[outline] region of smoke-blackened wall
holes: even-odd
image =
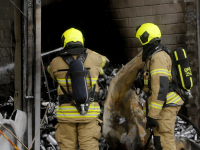
[[[0,3],[0,99],[3,100],[7,99],[8,97],[12,95],[13,97],[14,85],[14,60],[14,6],[12,5],[10,1],[5,0],[1,0]]]
[[[124,52],[122,51],[123,43],[119,34],[114,30],[110,24],[110,18],[108,18],[105,10],[108,5],[101,0],[95,0],[97,1],[89,0],[85,1],[81,0],[72,1],[63,1],[54,5],[45,7],[42,8],[42,50],[45,51],[56,48],[60,47],[60,39],[63,32],[68,29],[72,27],[76,28],[82,31],[85,39],[85,46],[101,54],[105,55],[112,61],[120,63],[126,63]]]

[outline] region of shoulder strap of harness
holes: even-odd
[[[82,61],[84,63],[87,57],[88,53],[81,53],[83,54],[79,54],[76,59],[78,59]]]
[[[65,62],[69,65],[73,60],[75,60],[73,56],[71,55],[60,55]],[[80,60],[80,62],[81,60],[83,64],[84,63],[86,59],[87,55],[86,51],[85,53],[78,54],[76,59]],[[82,75],[80,76],[85,75],[85,76],[87,75],[89,71],[86,69],[87,70],[83,73],[82,74],[78,73],[79,74],[73,74],[73,76],[77,76]],[[69,90],[69,87],[68,82],[66,81],[67,89],[69,95],[73,95],[72,94]],[[69,73],[68,69],[64,70],[59,70],[62,71],[68,71],[66,75],[66,80],[67,80],[67,79],[69,75]],[[67,94],[65,90],[63,89],[65,88],[61,88],[61,89],[65,95],[66,94]],[[89,73],[90,82],[92,86],[92,84],[91,77]]]
[[[61,55],[62,59],[69,65],[73,60],[75,60],[73,56],[71,55]],[[88,53],[81,53],[83,54],[78,54],[76,59],[78,59],[82,61],[84,63],[87,57]]]
[[[151,58],[154,57],[152,56],[161,51],[165,51],[170,57],[172,62],[171,72],[173,81],[171,82],[169,82],[169,91],[175,91],[178,95],[179,93],[179,95],[184,101],[184,98],[178,88],[178,84],[175,67],[175,60],[174,62],[173,58],[171,54],[171,51],[166,47],[162,47],[162,48],[156,51],[150,56],[149,61],[150,59],[149,66],[149,71],[150,69]],[[151,75],[149,75],[149,81],[151,81]],[[151,86],[149,83],[149,87],[151,90]]]
[[[64,61],[69,65],[73,60],[75,60],[73,56],[72,55],[69,55],[65,56],[61,56]]]
[[[88,91],[92,98],[93,97],[94,97],[95,88],[95,84],[93,88],[92,82],[91,75],[89,71],[90,68],[85,68],[84,76],[85,74],[85,77],[88,73],[90,82],[91,89]],[[60,55],[65,62],[69,65],[73,60],[75,60],[73,56],[71,55]],[[83,62],[84,63],[87,57],[88,53],[80,53],[82,54],[78,54],[76,59],[77,59]],[[69,86],[67,81],[66,80],[67,87],[67,89],[68,93],[66,92],[62,86],[61,85],[61,89],[65,95],[67,94],[71,95],[69,96],[72,96],[72,94],[69,90]],[[60,71],[67,71],[70,69],[60,69],[62,70],[57,70]],[[69,72],[67,72],[66,77],[67,80],[67,76],[69,76]],[[74,76],[79,76],[75,74],[74,74]]]

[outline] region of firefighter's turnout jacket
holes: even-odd
[[[92,102],[89,107],[87,114],[83,115],[80,115],[75,106],[73,106],[69,103],[65,103],[61,105],[58,106],[57,111],[57,118],[58,122],[67,123],[80,123],[78,122],[85,123],[90,122],[95,119],[97,118],[100,113],[100,107],[98,103],[99,102]],[[103,69],[105,65],[109,61],[106,57],[95,52],[91,50],[87,49],[85,53],[88,53],[87,57],[84,63],[84,68],[89,68],[89,73],[90,71],[92,81],[92,85],[96,84],[96,88],[95,91],[98,92],[99,90],[98,83],[97,85],[98,76],[104,74],[104,70]],[[59,71],[57,70],[64,69],[69,69],[69,67],[67,63],[62,59],[63,58],[59,56],[55,58],[54,58],[50,64],[47,69],[53,79],[58,82],[58,85],[57,92],[59,96],[64,95],[64,94],[60,86],[62,86],[65,90],[67,92],[66,82],[67,82],[68,82],[70,92],[74,92],[72,90],[71,83],[71,79],[69,78],[66,80],[65,78],[67,71]],[[88,89],[90,89],[90,80],[88,76],[86,77]],[[74,58],[76,58],[76,55],[73,55]]]
[[[161,51],[154,54],[151,59],[148,59],[147,63],[144,69],[144,86],[143,90],[146,92],[150,93],[150,95],[148,99],[148,107],[149,109],[148,116],[155,119],[160,119],[160,115],[159,115],[162,109],[162,108],[170,106],[180,106],[184,103],[180,96],[174,91],[168,92],[169,90],[169,84],[172,80],[171,70],[172,66],[172,61],[169,55],[164,51]],[[146,107],[144,107],[144,114],[146,111]]]

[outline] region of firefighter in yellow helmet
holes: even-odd
[[[97,82],[99,75],[104,75],[104,70],[108,65],[109,61],[106,57],[95,52],[87,48],[84,48],[84,39],[82,33],[78,30],[74,28],[70,28],[63,33],[61,39],[61,44],[64,49],[59,52],[58,56],[53,59],[48,67],[48,71],[53,79],[58,82],[58,89],[57,89],[59,101],[59,105],[56,112],[58,123],[55,127],[56,131],[55,137],[60,146],[61,150],[77,150],[79,145],[80,150],[99,150],[98,141],[101,136],[100,127],[98,124],[98,116],[100,113],[100,107],[97,101],[98,101],[97,95],[99,91],[99,88]],[[86,102],[79,105],[79,98],[84,97],[86,94]],[[81,73],[78,71],[75,69],[83,69]],[[84,66],[79,66],[82,64]],[[73,72],[74,70],[77,72]],[[67,75],[69,72],[69,76]]]
[[[146,23],[141,25],[136,28],[136,36],[140,41],[143,46],[142,61],[146,62],[145,63],[143,72],[143,77],[144,83],[143,89],[146,93],[148,95],[148,99],[146,104],[144,108],[144,112],[146,112],[147,120],[147,125],[149,128],[153,128],[154,136],[154,143],[156,150],[176,150],[175,142],[174,137],[174,128],[177,114],[184,102],[176,91],[172,88],[173,80],[171,72],[172,66],[172,61],[170,57],[170,50],[165,46],[161,42],[161,32],[159,28],[155,24],[151,23]]]

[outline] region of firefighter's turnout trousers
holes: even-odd
[[[80,150],[99,150],[99,146],[98,141],[99,140],[101,136],[100,127],[98,124],[97,118],[100,113],[100,108],[98,103],[96,102],[92,102],[94,103],[91,103],[87,114],[83,115],[80,114],[75,107],[70,105],[71,104],[63,104],[58,106],[57,111],[57,119],[59,123],[55,126],[56,130],[56,134],[55,136],[58,143],[61,149],[62,150],[78,150],[78,144],[80,148]]]
[[[166,107],[162,109],[160,113],[160,118],[156,121],[158,122],[158,126],[157,126],[153,129],[154,135],[154,144],[156,148],[156,150],[176,150],[174,135],[174,128],[177,114],[181,106],[177,106],[175,107]]]
[[[101,136],[100,129],[100,127],[97,120],[94,120],[89,123],[58,123],[56,127],[57,128],[55,136],[58,143],[61,149],[62,150],[78,150],[78,144],[80,148],[82,150],[99,150],[98,138],[99,140]]]
[[[96,102],[91,102],[87,114],[82,115],[77,111],[76,107],[71,105],[69,101],[65,102],[59,105],[56,111],[57,119],[59,123],[55,126],[56,130],[56,139],[61,149],[62,150],[77,150],[79,145],[80,150],[99,150],[98,140],[101,136],[100,127],[97,120],[98,116],[100,113],[100,105]],[[90,89],[90,82],[92,80],[92,85],[96,84],[95,92],[99,92],[98,83],[97,85],[98,76],[104,74],[104,68],[109,60],[106,57],[88,49],[86,50],[87,56],[84,63],[84,67],[89,69],[91,76],[91,80],[88,75],[86,78],[88,89]],[[59,56],[54,58],[48,67],[48,71],[53,79],[58,82],[58,89],[57,89],[59,97],[65,95],[60,87],[62,86],[67,92],[66,82],[69,82],[68,83],[70,92],[72,92],[71,79],[69,78],[66,80],[65,78],[67,71],[59,71],[57,70],[69,69],[68,64]],[[76,58],[76,55],[71,55]]]
[[[171,67],[172,69],[172,62],[170,57],[165,51],[161,51],[152,56],[152,58],[147,61],[147,64],[144,69],[144,86],[143,90],[150,93],[150,95],[148,99],[148,116],[157,120],[159,125],[158,126],[154,128],[155,143],[156,150],[176,150],[176,148],[174,138],[174,128],[175,124],[176,116],[180,108],[183,104],[184,103],[180,96],[174,91],[173,90],[169,90],[170,88],[170,83],[172,80]],[[144,113],[146,110],[146,108],[144,108]]]

